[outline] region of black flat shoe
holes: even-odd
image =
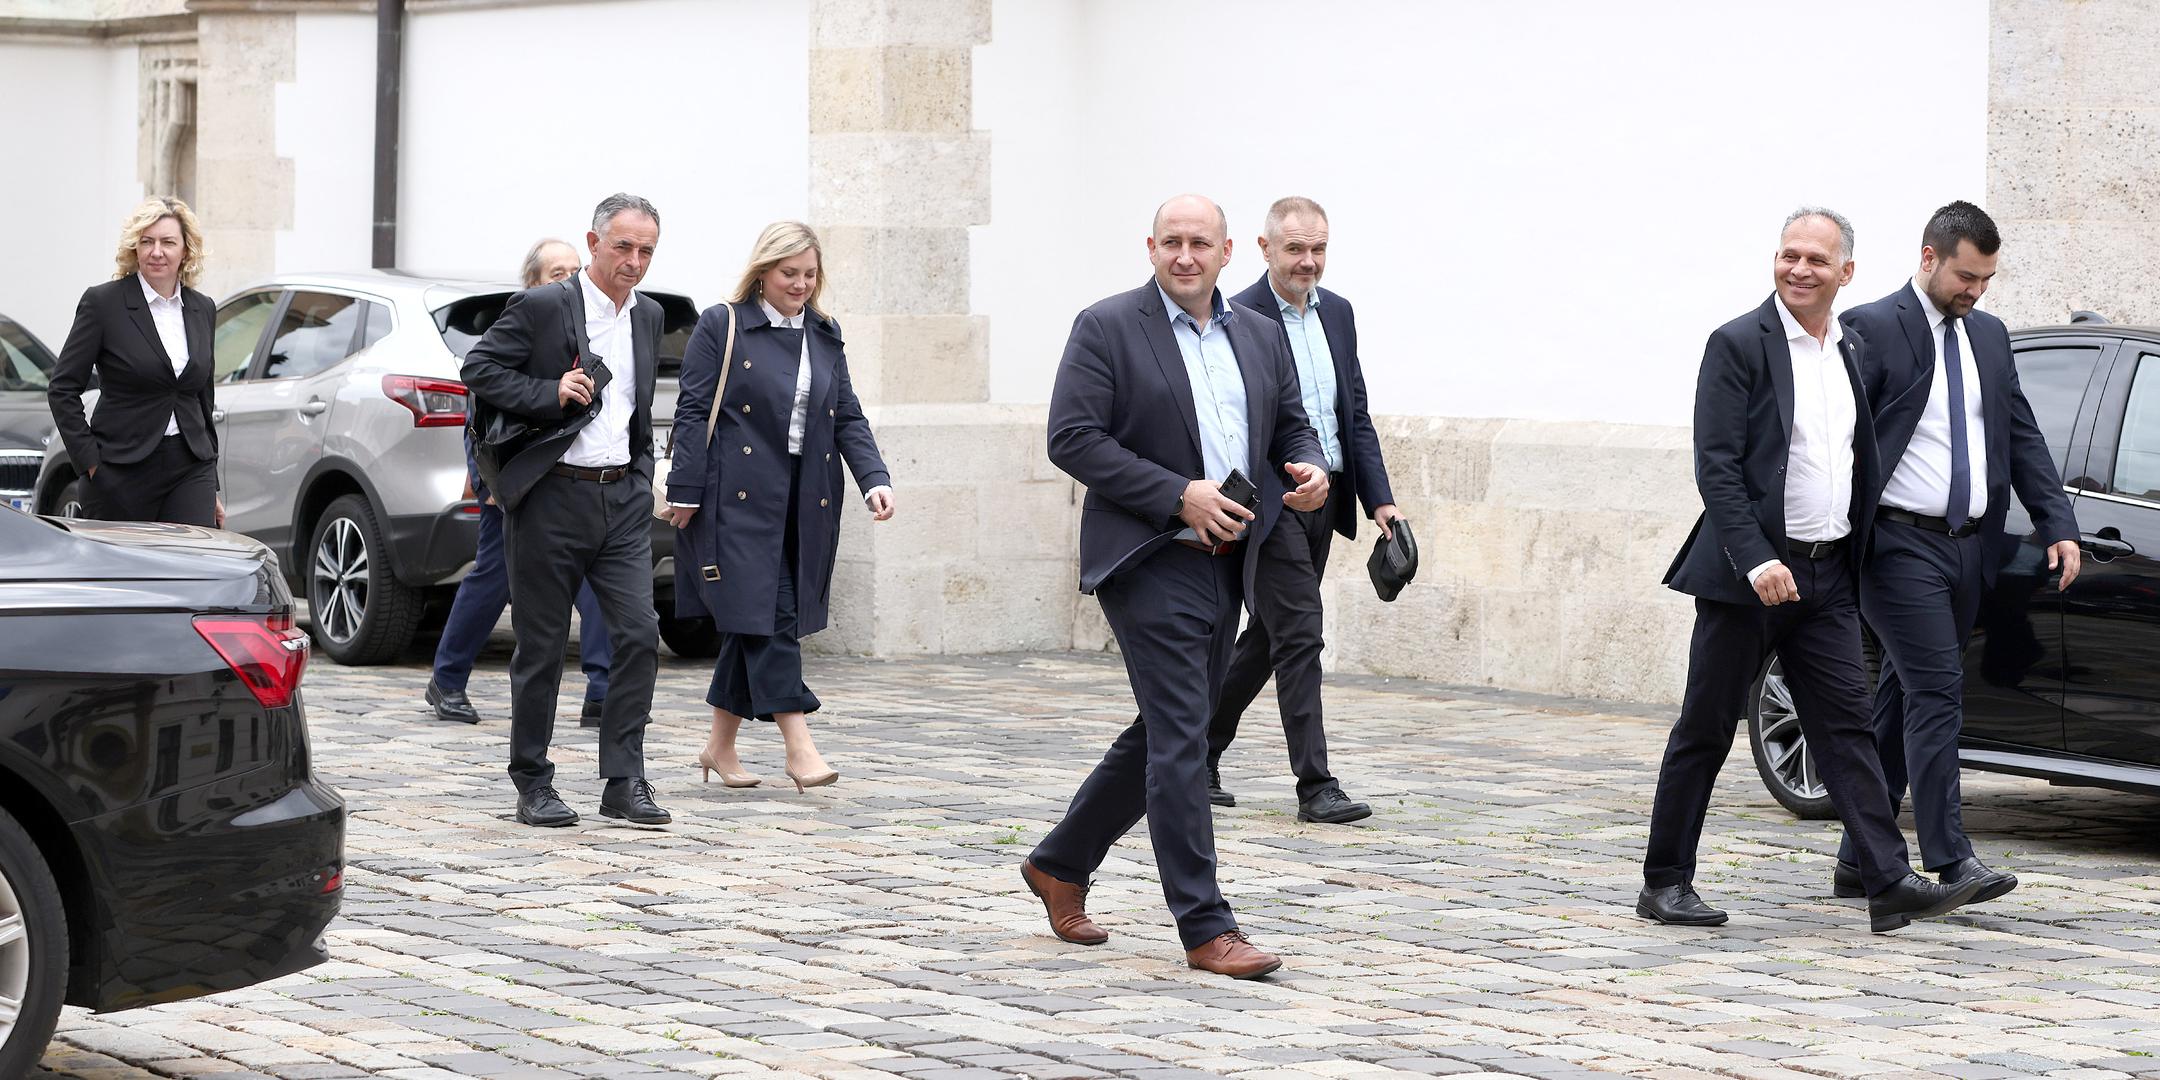
[[[543,786],[519,794],[516,817],[521,824],[540,827],[562,827],[574,824],[579,820],[579,815],[565,804],[555,789],[550,786]]]
[[[1210,803],[1216,806],[1233,807],[1237,804],[1235,796],[1222,788],[1218,766],[1210,765],[1208,769],[1208,791]]]
[[[1842,861],[1836,861],[1833,875],[1833,896],[1840,898],[1860,898],[1866,895],[1862,878],[1856,866]]]
[[[463,690],[443,690],[431,679],[425,691],[425,699],[438,719],[471,724],[480,721],[477,711],[470,701]]]
[[[580,721],[580,726],[588,728],[597,727],[601,724],[604,701],[588,699],[583,702]]]
[[[1974,857],[1968,857],[1939,872],[1938,878],[1945,885],[1959,884],[1969,879],[1976,879],[1982,883],[1970,902],[1975,903],[1990,901],[2001,897],[2017,887],[2019,881],[2014,875],[1987,867]]]
[[[1340,824],[1354,822],[1370,817],[1372,812],[1368,804],[1351,800],[1340,788],[1331,786],[1322,790],[1300,804],[1297,816],[1301,822]]]
[[[1676,885],[1654,888],[1645,886],[1639,895],[1635,911],[1639,916],[1669,925],[1698,926],[1721,926],[1729,920],[1727,914],[1706,904],[1690,885]]]
[[[1905,926],[1914,919],[1940,916],[1972,900],[1982,887],[1980,880],[1971,880],[1954,886],[1931,882],[1916,874],[1908,874],[1907,878],[1868,900],[1872,932],[1885,933]]]
[[[644,778],[610,779],[604,788],[600,806],[600,815],[605,818],[623,819],[638,825],[665,825],[671,822],[671,815],[656,804],[652,797],[652,787]]]

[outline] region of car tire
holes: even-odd
[[[78,519],[87,517],[86,500],[86,479],[78,476],[63,487],[52,509],[54,515],[65,518]]]
[[[1781,661],[1773,654],[1753,686],[1748,696],[1747,717],[1750,744],[1758,775],[1775,801],[1799,818],[1807,820],[1828,820],[1836,817],[1836,811],[1815,767],[1799,722],[1798,713],[1785,684]],[[1871,633],[1863,629],[1862,644],[1865,683],[1870,704],[1879,678],[1881,651]]]
[[[67,922],[59,888],[34,841],[14,817],[0,809],[0,1006],[11,1001],[17,1006],[12,1021],[0,1019],[0,1077],[30,1076],[45,1054],[64,1001],[69,960]],[[20,933],[7,935],[5,931],[13,923]]]
[[[678,657],[693,659],[709,659],[718,655],[720,635],[711,619],[706,617],[685,618],[673,616],[664,612],[659,615],[659,636]]]
[[[398,582],[387,554],[388,547],[373,509],[364,496],[350,493],[333,501],[315,524],[307,551],[305,575],[315,643],[328,658],[345,665],[371,665],[392,661],[407,649],[425,611],[425,592]]]

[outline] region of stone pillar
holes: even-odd
[[[810,642],[823,650],[887,655],[1070,647],[1075,592],[1073,484],[1046,463],[1043,407],[989,405],[988,320],[970,313],[970,226],[989,222],[990,138],[972,127],[972,50],[990,37],[990,0],[813,0],[810,13],[810,214],[825,243],[829,306],[842,324],[854,387],[865,403],[894,479],[900,509],[895,521],[873,525],[861,511],[846,515],[833,588],[833,627]]]
[[[292,160],[277,156],[275,141],[276,83],[294,80],[295,21],[290,11],[263,11],[245,0],[196,0],[199,79],[195,96],[195,185],[200,197],[194,206],[206,232],[209,259],[201,289],[218,297],[249,280],[274,271],[277,231],[292,228],[295,184]]]
[[[2074,309],[2095,310],[2117,323],[2150,324],[2160,320],[2160,283],[2143,270],[2160,241],[2160,80],[2152,74],[2150,59],[2160,48],[2160,22],[2148,0],[1991,0],[1987,207],[2004,233],[2004,258],[1987,306],[2013,326],[2063,322]]]

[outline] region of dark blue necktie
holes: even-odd
[[[1957,318],[1944,319],[1941,354],[1947,382],[1951,461],[1945,517],[1953,528],[1960,526],[1970,518],[1970,479],[1966,403],[1959,344],[1955,330]]]

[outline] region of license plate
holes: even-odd
[[[8,498],[8,505],[13,509],[27,513],[33,512],[33,496],[18,496]]]

